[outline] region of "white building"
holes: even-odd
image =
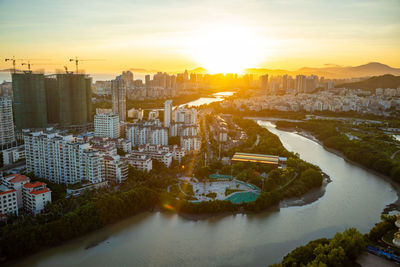
[[[15,145],[16,142],[14,130],[13,116],[12,103],[11,97],[0,97],[0,150],[6,149],[11,147]]]
[[[54,183],[72,184],[84,181],[91,183],[98,183],[104,181],[102,174],[102,158],[98,151],[91,149],[88,143],[80,142],[71,135],[62,136],[54,132],[35,132],[24,135],[26,158],[26,166],[27,172],[32,172],[35,176],[44,178]]]
[[[171,122],[172,114],[172,100],[166,100],[164,104],[164,127],[169,127]]]
[[[139,146],[147,144],[158,145],[168,145],[168,128],[160,126],[158,119],[153,121],[143,122],[131,124],[127,128],[126,138],[132,142],[132,146]]]
[[[12,174],[3,178],[2,184],[9,188],[15,189],[16,190],[17,200],[18,209],[21,209],[23,206],[23,197],[22,195],[23,187],[25,184],[30,182],[30,178],[24,175],[18,174]]]
[[[181,147],[186,151],[191,152],[195,152],[200,150],[201,144],[200,138],[197,136],[181,136],[180,141]]]
[[[134,152],[130,153],[130,156],[141,157],[139,156],[145,155],[149,157],[153,160],[156,160],[162,163],[167,167],[170,167],[173,158],[172,153],[165,151],[160,150],[150,151],[138,150],[140,151],[132,151]]]
[[[110,113],[106,113],[108,114],[97,114],[94,116],[94,120],[95,136],[98,137],[102,137],[119,138],[120,134],[119,121],[119,116],[116,114]]]
[[[125,158],[128,163],[128,164],[137,169],[144,171],[151,171],[152,169],[152,161],[150,157],[146,155],[142,154],[138,155],[132,154],[130,154],[125,157]]]
[[[37,181],[33,183],[28,183],[24,184],[23,189],[23,205],[25,210],[33,214],[37,214],[41,212],[44,208],[46,204],[50,202],[51,204],[51,193],[50,189],[47,188],[45,183],[39,182]]]
[[[12,147],[5,150],[3,150],[3,165],[9,165],[14,163],[20,160],[25,159],[25,146],[23,145],[21,145],[17,147]]]
[[[159,116],[159,112],[157,110],[153,110],[149,112],[148,116],[148,120],[156,120]]]
[[[104,171],[104,176],[106,180],[115,183],[121,183],[127,179],[128,177],[128,166],[126,162],[121,160],[119,156],[110,156],[108,155],[103,157]]]
[[[193,108],[191,109],[187,109],[183,107],[180,108],[174,111],[174,121],[186,124],[196,124],[197,122],[197,110]]]
[[[128,110],[128,118],[138,119],[139,120],[143,120],[144,111],[143,110],[139,108],[140,109],[131,108],[133,109]]]
[[[9,214],[14,214],[18,215],[18,214],[17,194],[16,189],[12,188],[10,188],[2,184],[0,186],[0,217],[4,217],[8,215]]]
[[[177,145],[169,146],[154,145],[146,144],[147,145],[140,146],[138,149],[139,152],[152,152],[165,153],[167,152],[171,154],[173,159],[178,161],[180,163],[182,159],[185,155],[185,150]],[[169,163],[168,166],[170,166]]]

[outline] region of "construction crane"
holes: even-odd
[[[78,66],[79,62],[84,61],[104,61],[104,59],[79,59],[77,56],[74,58],[69,59],[70,62],[75,62],[76,68],[76,74],[78,74]]]
[[[22,62],[21,65],[24,66],[22,65],[27,65],[28,67],[28,71],[31,71],[31,66],[33,65],[37,66],[35,65],[59,65],[57,64],[40,63],[36,63],[34,64],[30,63],[30,60],[29,60],[26,62]]]
[[[71,74],[74,72],[70,71],[69,73],[68,68],[69,67],[65,66],[64,67],[66,74]]]
[[[10,61],[12,61],[13,67],[13,73],[16,73],[16,61],[28,61],[28,63],[27,64],[22,63],[22,65],[28,65],[28,69],[30,70],[30,65],[33,65],[29,63],[31,62],[29,61],[45,61],[49,59],[21,59],[23,58],[19,59],[15,58],[15,56],[11,57],[13,58],[7,58],[6,57],[5,62]]]
[[[12,58],[7,58],[6,57],[5,62],[10,61],[12,61],[13,67],[13,73],[16,73],[16,62],[17,60],[21,60],[21,61],[25,59],[16,59],[14,55]]]

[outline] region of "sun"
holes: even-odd
[[[194,59],[197,62],[211,74],[218,73],[243,73],[246,68],[257,67],[259,63],[264,62],[266,55],[265,39],[250,28],[249,27],[228,25],[210,25],[196,32],[190,43],[189,53]]]

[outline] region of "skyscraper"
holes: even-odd
[[[119,76],[114,80],[113,79],[111,83],[112,93],[112,110],[114,114],[118,114],[119,116],[120,121],[125,121],[126,119],[126,85],[123,79]]]
[[[172,110],[172,100],[166,100],[164,104],[164,127],[169,127],[171,122]]]
[[[12,102],[11,97],[0,97],[0,148],[1,150],[9,148],[15,145],[16,141],[15,139],[14,128],[13,118],[12,107]]]
[[[267,94],[269,93],[268,88],[268,75],[266,74],[267,75],[263,75],[260,77],[261,81],[261,90],[262,90]]]
[[[12,84],[14,104],[14,109],[16,129],[19,130],[29,128],[43,128],[47,126],[47,112],[46,93],[44,83],[44,74],[22,73],[12,73]]]

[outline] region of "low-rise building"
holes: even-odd
[[[30,182],[30,178],[24,175],[18,174],[12,174],[3,178],[2,183],[4,185],[8,187],[9,188],[15,189],[17,194],[17,199],[18,209],[21,209],[23,206],[23,187],[25,184]]]
[[[49,188],[47,188],[45,183],[36,181],[36,182],[24,184],[23,189],[23,205],[25,210],[33,214],[37,214],[41,212],[44,208],[46,204],[50,202],[51,204],[51,192]]]
[[[152,169],[152,161],[150,157],[146,155],[142,154],[130,154],[126,156],[125,155],[125,160],[126,160],[128,164],[137,169],[144,171],[151,171]]]
[[[0,217],[4,217],[10,214],[13,214],[18,215],[18,213],[17,194],[16,189],[8,187],[2,184],[0,186]]]
[[[159,150],[155,151],[134,151],[129,154],[131,155],[138,156],[145,155],[152,159],[152,160],[156,160],[162,163],[167,167],[171,167],[170,166],[172,162],[172,155],[170,152],[160,151],[162,150]]]
[[[120,159],[120,156],[108,156],[108,155],[103,157],[104,171],[104,176],[107,181],[114,183],[121,183],[127,179],[128,177],[128,167],[127,162]]]
[[[23,145],[21,145],[17,147],[13,147],[2,151],[3,153],[3,165],[9,165],[21,160],[25,159],[25,146]]]

